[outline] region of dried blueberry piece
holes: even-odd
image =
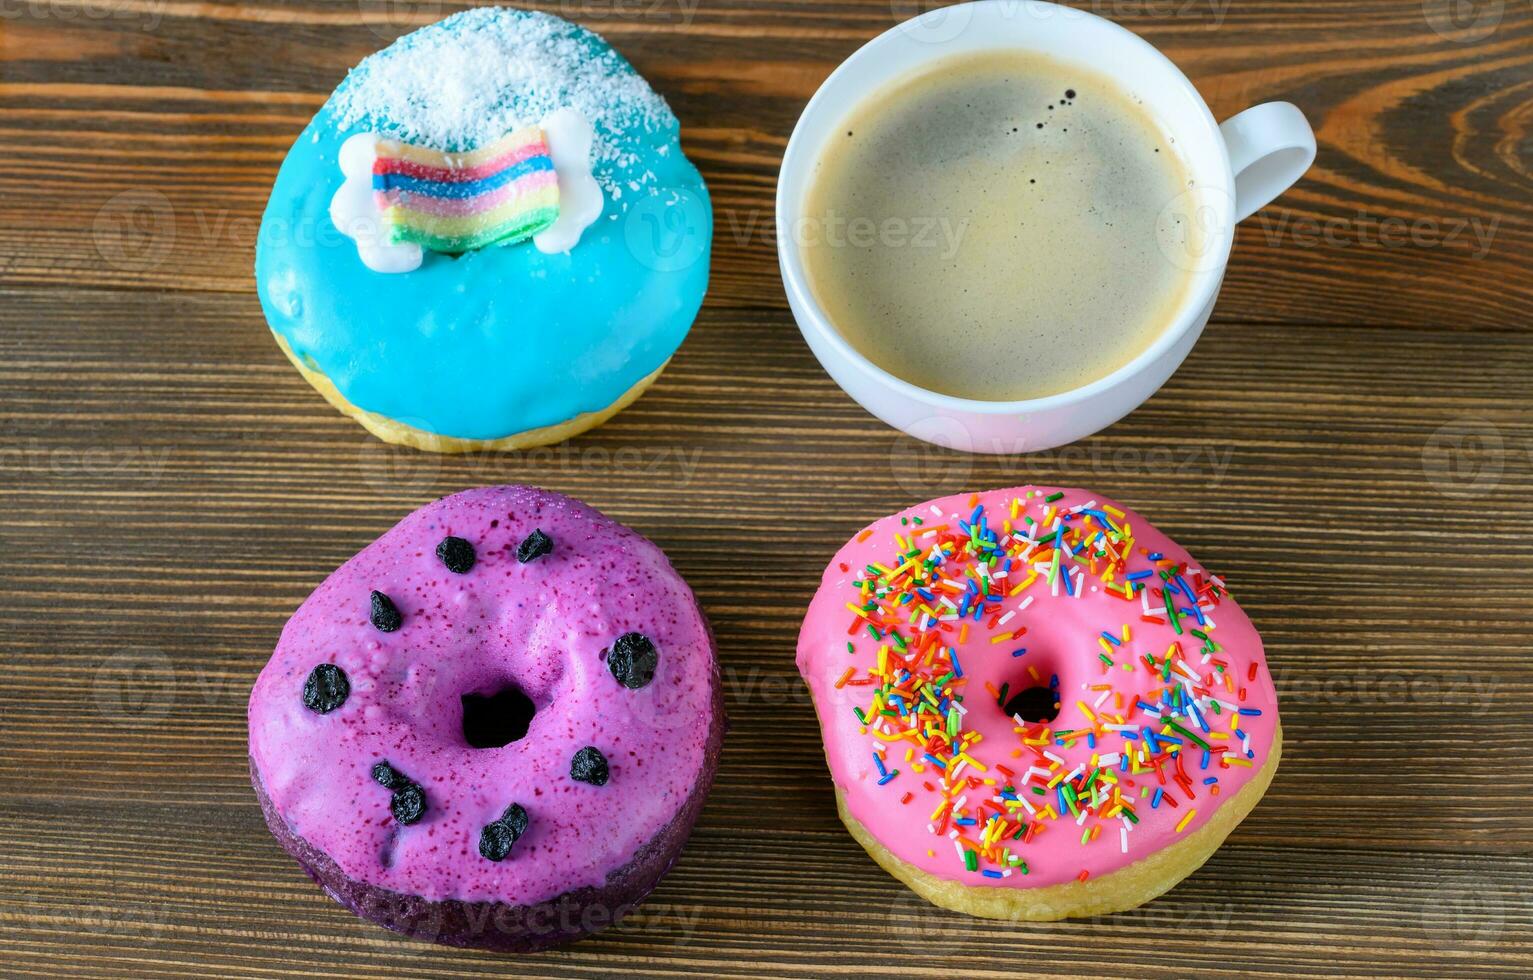
[[[305,682],[302,694],[304,704],[311,710],[321,714],[326,714],[340,707],[348,698],[350,689],[349,680],[343,670],[333,664],[323,663],[314,667]]]
[[[515,842],[515,837],[510,828],[500,821],[495,821],[482,828],[479,844],[479,851],[481,856],[491,861],[500,861],[508,856]]]
[[[545,556],[553,551],[553,540],[540,529],[536,529],[520,543],[517,549],[516,556],[518,562],[524,564]]]
[[[390,806],[393,816],[400,824],[407,825],[415,823],[421,819],[427,808],[424,791],[418,784],[410,783],[403,787],[395,790],[391,799]]]
[[[628,689],[639,689],[644,687],[652,681],[658,664],[658,654],[652,641],[641,633],[629,632],[619,637],[610,650],[608,657],[608,667],[615,678]]]
[[[370,599],[370,620],[372,625],[380,631],[385,632],[392,632],[398,629],[402,623],[402,616],[392,600],[385,594],[376,590],[371,592]]]
[[[443,539],[437,548],[436,554],[448,570],[458,574],[467,573],[475,564],[475,550],[470,542],[460,537],[448,536]]]
[[[519,803],[512,803],[501,816],[500,822],[508,826],[512,831],[515,839],[519,839],[525,832],[529,823],[529,818],[525,809]]]
[[[487,825],[482,829],[479,845],[481,856],[492,861],[500,861],[507,857],[516,841],[525,833],[529,820],[525,809],[519,804],[513,803],[506,810],[500,819]]]
[[[609,768],[606,758],[596,747],[588,746],[578,751],[572,758],[570,773],[572,779],[598,786],[604,786],[609,780]]]
[[[381,785],[391,790],[400,789],[410,785],[410,779],[395,769],[387,761],[379,760],[371,769],[371,777]]]

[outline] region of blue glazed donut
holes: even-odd
[[[677,119],[624,58],[594,33],[545,13],[483,7],[457,14],[402,38],[354,68],[298,138],[279,170],[263,220],[254,264],[259,296],[270,327],[294,364],[328,400],[388,441],[441,451],[526,447],[565,439],[604,420],[636,397],[658,374],[684,338],[701,305],[708,279],[712,218],[706,185],[680,149]],[[567,252],[549,252],[529,241],[454,254],[424,251],[412,272],[377,272],[364,263],[356,242],[331,219],[331,203],[342,184],[341,147],[359,132],[463,154],[512,130],[571,107],[587,120],[593,135],[589,169],[602,191],[601,212]]]

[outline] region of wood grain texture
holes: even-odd
[[[1527,976],[1533,969],[1533,666],[1533,545],[1533,262],[1533,7],[1523,0],[1462,5],[1354,0],[1096,4],[1177,58],[1221,116],[1267,98],[1297,101],[1317,124],[1321,154],[1307,181],[1242,229],[1215,319],[1181,372],[1140,411],[1083,444],[1036,456],[968,457],[916,444],[861,412],[814,363],[784,308],[769,224],[776,165],[798,110],[836,62],[915,5],[885,0],[543,4],[608,34],[673,102],[718,208],[713,285],[701,319],[665,375],[633,408],[562,448],[451,459],[386,448],[326,407],[276,351],[254,298],[250,255],[264,198],[287,145],[350,64],[395,35],[459,7],[447,3],[44,0],[0,6],[0,463],[0,974],[20,976],[695,976],[1338,975]],[[418,504],[469,485],[530,481],[586,499],[660,543],[696,590],[718,633],[732,727],[715,790],[683,860],[644,907],[615,931],[566,949],[513,960],[395,938],[353,918],[323,896],[266,833],[245,775],[245,697],[287,616],[328,572]],[[1229,581],[1263,634],[1283,701],[1286,757],[1271,792],[1210,864],[1163,898],[1131,913],[1051,926],[974,921],[926,906],[875,867],[837,823],[811,709],[791,661],[799,619],[828,556],[859,526],[918,498],[1031,480],[1096,487],[1143,511]]]

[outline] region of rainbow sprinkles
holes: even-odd
[[[510,133],[487,146],[467,153],[451,153],[394,140],[378,140],[372,170],[372,187],[389,244],[413,243],[436,252],[460,253],[493,245],[508,245],[527,240],[554,225],[560,211],[558,178],[543,129],[530,125]]]
[[[905,512],[882,561],[868,561],[849,581],[846,666],[833,685],[849,703],[872,763],[868,778],[911,831],[924,824],[931,858],[947,852],[955,874],[995,879],[1029,875],[1030,845],[1044,836],[1057,874],[1064,834],[1083,857],[1101,847],[1130,856],[1136,829],[1151,813],[1168,834],[1181,836],[1211,812],[1231,772],[1251,769],[1267,749],[1247,732],[1263,712],[1246,697],[1262,665],[1245,650],[1229,651],[1215,639],[1215,617],[1228,594],[1220,580],[1187,563],[1138,544],[1126,513],[1091,499],[1071,506],[1064,491],[1026,490],[1001,515],[990,515],[976,494],[960,514]],[[1054,603],[1075,601],[1089,593],[1112,602],[1091,602],[1091,630],[1071,633],[1070,671],[1065,684],[1036,649],[1029,660],[1029,631],[1044,629]],[[983,731],[973,720],[998,711],[1013,724]],[[1083,882],[1091,873],[1079,863],[1068,874]]]

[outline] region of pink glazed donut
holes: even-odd
[[[1204,863],[1265,792],[1277,768],[1282,742],[1275,694],[1259,635],[1220,581],[1141,517],[1102,496],[1080,490],[1022,487],[932,500],[872,524],[841,549],[828,567],[802,627],[796,659],[814,698],[842,821],[876,861],[928,901],[991,919],[1050,920],[1122,911],[1159,896]]]
[[[463,491],[417,510],[330,575],[292,616],[250,695],[250,774],[270,830],[329,895],[356,913],[392,930],[449,944],[526,951],[578,938],[616,921],[649,892],[675,861],[695,822],[715,772],[724,728],[721,690],[712,633],[692,593],[655,544],[576,500],[530,487],[506,486]]]

